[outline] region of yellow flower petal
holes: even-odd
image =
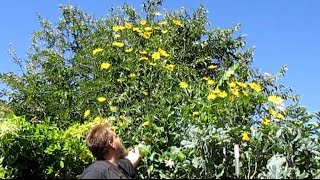
[[[111,64],[109,63],[104,62],[104,63],[101,64],[100,68],[101,70],[110,68]]]
[[[94,49],[92,52],[93,56],[94,55],[100,52],[104,51],[104,49],[100,48],[96,48],[98,49]]]
[[[216,68],[218,66],[216,65],[211,65],[207,68],[210,69],[211,69],[211,70]]]
[[[112,45],[116,47],[123,47],[124,45],[124,43],[120,42],[113,42]]]
[[[84,116],[85,118],[89,116],[91,111],[90,110],[86,110],[84,114]]]
[[[105,102],[106,100],[106,98],[104,97],[99,97],[97,98],[98,102]]]
[[[246,131],[245,131],[241,133],[242,137],[242,140],[245,141],[249,141],[250,140],[249,135],[250,134]]]
[[[170,71],[173,71],[175,67],[175,65],[171,64],[166,65],[164,66],[165,68],[166,69]]]
[[[262,91],[262,87],[258,84],[254,82],[252,82],[248,84],[253,90],[257,92],[261,92]]]
[[[180,81],[179,86],[184,89],[188,88],[189,85],[185,82],[181,82]]]
[[[125,28],[130,29],[132,28],[132,24],[128,22],[124,22],[126,23],[124,24]]]
[[[196,116],[200,115],[200,112],[196,111],[195,110],[192,114],[192,116]]]
[[[161,56],[168,57],[169,55],[166,51],[160,48],[158,48],[158,52],[159,52]]]
[[[148,52],[145,50],[139,50],[139,53],[143,55],[146,55]]]
[[[148,57],[142,56],[144,57],[140,57],[139,60],[146,61],[148,61]]]
[[[146,126],[150,125],[150,121],[144,121],[146,122],[142,123],[142,126]]]
[[[173,23],[178,26],[182,26],[182,22],[179,20],[173,20]]]
[[[128,53],[133,51],[133,48],[128,48],[130,49],[127,49],[124,51]]]
[[[142,25],[146,25],[147,23],[147,21],[145,20],[141,20],[140,23]]]
[[[271,120],[266,118],[263,118],[261,122],[262,124],[266,125],[270,124]]]
[[[276,96],[269,96],[268,99],[268,101],[276,104],[281,104],[283,101],[284,100],[280,97]]]
[[[117,25],[116,25],[112,27],[113,31],[116,32],[120,31],[121,30],[125,29],[125,27]]]
[[[160,58],[160,53],[159,52],[155,52],[152,54],[152,58],[155,60],[159,60]]]

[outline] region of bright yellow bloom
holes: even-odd
[[[98,102],[105,102],[106,100],[106,98],[104,97],[99,97],[97,98]]]
[[[231,88],[231,93],[236,96],[239,97],[239,89],[237,88]]]
[[[263,118],[261,122],[262,124],[266,125],[270,124],[271,120],[266,118]]]
[[[215,100],[217,97],[218,96],[214,93],[209,93],[208,97],[206,98],[209,100]]]
[[[160,56],[168,57],[169,55],[166,51],[160,48],[158,48],[158,52],[162,55]]]
[[[96,48],[98,49],[94,49],[92,52],[93,56],[94,55],[100,52],[104,51],[104,49],[100,48]]]
[[[147,31],[149,32],[140,33],[139,35],[143,36],[145,39],[149,39],[151,37],[152,33],[151,31]]]
[[[139,50],[139,53],[143,55],[146,55],[148,52],[145,50]]]
[[[217,95],[222,98],[225,98],[227,95],[228,94],[224,91],[220,91],[220,89]]]
[[[129,77],[133,78],[137,76],[135,73],[131,73],[130,72]]]
[[[128,53],[133,51],[133,48],[128,48],[130,49],[127,49],[124,51]]]
[[[146,27],[143,29],[146,31],[152,31],[152,27],[148,27],[150,26]]]
[[[158,26],[155,26],[154,29],[158,30],[162,29]]]
[[[117,25],[116,25],[112,27],[113,31],[116,32],[120,31],[121,30],[125,29],[125,27]]]
[[[140,33],[142,32],[142,29],[141,31],[139,27],[134,27],[132,30],[137,32]]]
[[[277,114],[277,112],[272,109],[269,109],[269,113],[274,116],[278,115]]]
[[[235,82],[231,82],[229,83],[228,81],[227,85],[228,84],[230,88],[232,88],[236,87],[236,83]]]
[[[173,64],[168,64],[164,66],[165,68],[166,69],[170,71],[173,71],[175,67],[175,65]]]
[[[125,122],[121,121],[118,123],[119,127],[124,127],[128,124]]]
[[[249,141],[250,140],[249,135],[250,134],[246,131],[245,131],[241,133],[242,137],[242,140],[245,141]]]
[[[101,70],[110,68],[111,64],[109,63],[104,62],[104,63],[101,64],[100,68]]]
[[[208,81],[207,79],[207,84],[210,85],[214,85],[216,82],[213,80],[209,79]]]
[[[112,45],[118,47],[123,47],[124,45],[124,43],[120,42],[113,42]]]
[[[249,94],[246,90],[242,90],[242,92],[244,95],[245,96],[249,96]]]
[[[254,82],[250,82],[252,83],[249,83],[249,85],[253,90],[257,92],[261,92],[262,91],[262,87],[258,84]]]
[[[99,121],[101,121],[103,119],[99,116],[98,116],[94,118],[94,122]]]
[[[85,118],[89,116],[91,111],[90,110],[86,110],[84,114],[84,116]]]
[[[125,26],[124,24],[125,28],[130,29],[132,28],[132,24],[128,22],[125,22]]]
[[[178,26],[182,26],[182,22],[179,20],[173,20],[173,23]]]
[[[179,86],[184,89],[188,88],[189,85],[185,82],[181,82],[180,81]]]
[[[120,78],[116,80],[118,81],[116,82],[120,82],[120,83],[124,82],[124,79]]]
[[[142,122],[142,126],[148,126],[150,123],[149,119],[147,122],[146,120],[143,124]]]
[[[195,110],[192,114],[192,116],[196,116],[200,115],[200,112],[196,111]]]
[[[167,30],[161,30],[162,33],[165,34],[169,31]]]
[[[116,34],[114,35],[115,39],[120,38],[122,36],[120,34]]]
[[[218,66],[216,65],[212,65],[208,66],[208,69],[214,69]]]
[[[162,21],[157,24],[161,25],[166,25],[167,23],[167,21]]]
[[[268,101],[276,104],[281,104],[283,101],[284,100],[280,97],[276,96],[269,96],[268,99]]]
[[[207,81],[211,79],[208,77],[203,77],[202,79]]]
[[[146,20],[142,20],[141,19],[140,24],[143,25],[147,24],[147,21]]]
[[[277,113],[276,115],[276,119],[277,118],[281,120],[284,120],[285,118],[281,113]]]
[[[146,91],[141,92],[146,96],[148,96],[148,92]]]
[[[281,113],[277,112],[272,109],[269,109],[269,113],[273,116],[281,120],[284,120],[285,118]]]
[[[159,60],[160,58],[160,53],[159,52],[155,52],[152,54],[152,58],[155,60]]]
[[[114,106],[109,106],[110,111],[115,112],[119,111],[118,110],[118,107]]]
[[[238,86],[243,87],[241,88],[246,88],[247,86],[247,84],[242,82],[236,82]]]
[[[148,61],[148,57],[142,56],[144,57],[140,57],[139,60],[143,60]]]

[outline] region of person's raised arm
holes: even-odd
[[[128,155],[126,157],[132,164],[134,169],[135,168],[136,168],[142,157],[142,155],[140,151],[139,152],[139,147],[143,147],[144,145],[145,144],[141,143],[140,144],[136,146],[133,150],[129,151]]]

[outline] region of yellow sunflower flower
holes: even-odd
[[[263,118],[261,121],[262,124],[266,125],[270,124],[271,120],[266,118]]]
[[[101,64],[100,68],[101,70],[110,68],[111,64],[109,63],[104,62],[104,63]]]
[[[262,87],[258,84],[254,82],[252,82],[248,84],[253,90],[257,92],[261,92],[262,91]]]
[[[97,100],[99,102],[105,102],[106,100],[106,98],[104,97],[98,97]]]
[[[141,20],[140,23],[142,25],[146,25],[147,23],[147,21],[145,20]]]
[[[184,89],[188,88],[189,85],[185,82],[181,82],[180,81],[179,86]]]
[[[128,48],[130,49],[126,49],[125,52],[129,53],[133,51],[133,48]]]
[[[125,22],[124,25],[125,28],[130,29],[132,28],[132,24],[128,22]]]
[[[123,47],[124,45],[124,43],[120,42],[113,42],[112,45],[116,47]]]
[[[242,137],[242,140],[245,141],[249,141],[250,140],[249,135],[250,134],[246,131],[245,131],[241,133]]]
[[[155,52],[152,54],[152,58],[155,60],[159,60],[160,58],[160,53],[159,52]]]
[[[98,49],[94,49],[92,52],[93,56],[94,55],[100,52],[104,51],[104,49],[100,48],[96,48]]]
[[[166,69],[170,71],[173,71],[175,67],[175,65],[173,64],[168,64],[164,66],[165,68]]]
[[[280,104],[284,101],[283,100],[281,97],[275,96],[269,96],[268,99],[268,101],[273,103],[276,104]]]
[[[208,66],[208,69],[212,69],[211,70],[216,68],[218,66],[216,65],[212,65]]]
[[[91,112],[90,110],[86,110],[84,114],[84,116],[85,118],[89,116]]]
[[[179,20],[173,20],[173,23],[178,26],[182,26],[182,22]]]

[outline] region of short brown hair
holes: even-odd
[[[105,124],[99,124],[95,126],[89,131],[89,132],[86,138],[88,147],[89,149],[92,153],[97,159],[98,160],[103,160],[106,153],[107,154],[108,152],[108,148],[107,143],[111,140],[113,139],[113,135],[109,132],[108,128],[110,128]]]

